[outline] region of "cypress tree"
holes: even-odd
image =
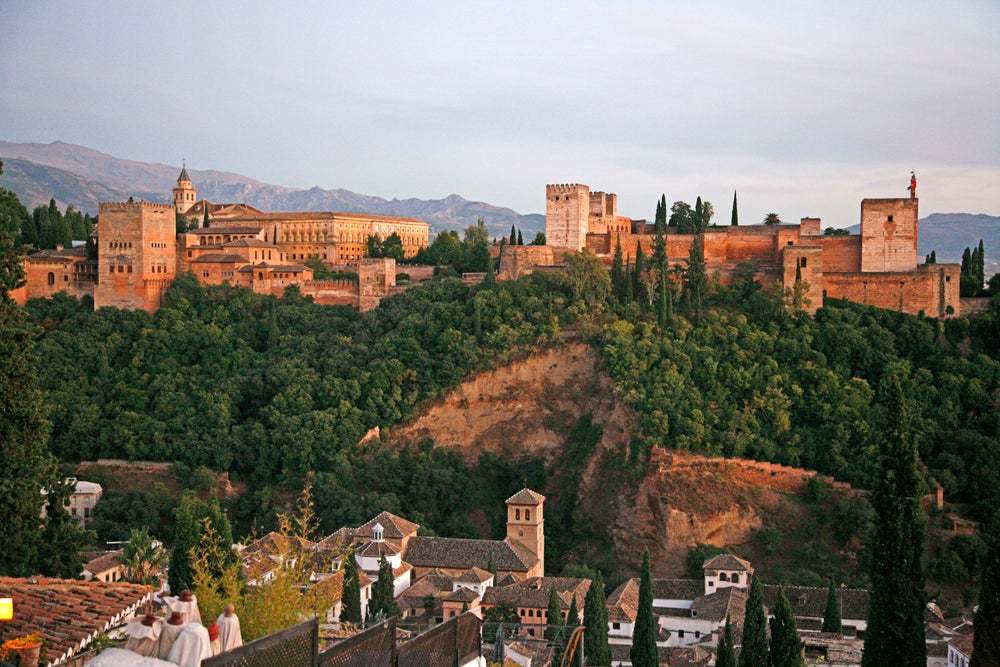
[[[378,578],[373,587],[372,596],[368,608],[368,619],[376,619],[380,614],[387,618],[399,615],[399,609],[397,604],[394,600],[394,578],[391,565],[384,557],[380,559]]]
[[[517,245],[517,236],[514,224],[512,224],[511,230],[509,238],[509,245]]]
[[[206,200],[203,215],[202,228],[209,228],[210,226],[209,214],[208,209],[208,204]]]
[[[703,206],[701,197],[697,195],[694,216],[694,231],[699,232],[703,227]]]
[[[634,287],[634,297],[642,304],[645,300],[645,288],[641,278],[642,274],[645,270],[645,257],[638,239],[636,245],[636,256],[633,279]]]
[[[665,271],[660,271],[660,287],[659,285],[660,296],[658,318],[659,325],[664,328],[670,320],[671,311],[670,298],[668,291]]]
[[[6,291],[19,285],[20,261],[13,249],[12,240],[7,232],[0,228],[0,262],[4,267],[0,289],[0,444],[0,505],[3,509],[4,546],[0,551],[0,574],[10,576],[27,576],[38,572],[35,568],[41,539],[40,516],[45,499],[41,492],[55,479],[55,461],[48,455],[47,446],[50,426],[43,409],[44,401],[38,385],[33,343],[34,328],[28,322],[25,312],[10,299]],[[6,269],[8,263],[16,266]]]
[[[588,664],[597,667],[608,667],[612,661],[608,641],[608,615],[605,598],[603,578],[599,570],[587,593],[584,605],[584,653]]]
[[[734,189],[734,194],[733,201],[731,219],[731,226],[738,226],[738,217],[737,198],[737,194]]]
[[[977,264],[976,268],[977,284],[977,291],[982,290],[985,283],[985,278],[984,255],[985,257],[984,243],[982,239],[980,239],[977,251]]]
[[[576,626],[580,624],[579,612],[575,596],[571,599],[571,604],[567,616],[566,625]]]
[[[621,299],[624,279],[623,272],[623,258],[620,240],[620,234],[617,234],[612,264],[611,273],[612,291],[616,298]]]
[[[656,206],[656,210],[654,218],[654,228],[658,229],[660,225],[661,216],[662,212],[661,207],[661,202],[658,198]]]
[[[340,621],[356,623],[361,623],[361,596],[356,561],[354,555],[353,548],[346,553],[344,560],[344,577]]]
[[[891,664],[903,667],[922,667],[927,663],[923,618],[925,602],[922,554],[924,543],[924,522],[919,501],[921,494],[916,462],[917,452],[910,428],[910,418],[899,376],[891,375],[883,386],[887,401],[887,422],[879,453],[879,478],[872,498],[877,520],[872,553],[870,578],[873,583],[870,595],[868,619],[862,665],[872,667]]]
[[[633,667],[658,667],[659,663],[658,652],[656,643],[657,631],[657,622],[652,607],[653,600],[651,586],[650,557],[647,549],[644,554],[640,582],[638,606],[632,645],[630,652],[630,662]]]
[[[494,273],[493,261],[492,257],[488,257],[486,262],[485,273],[482,283],[485,287],[492,288],[496,286],[496,277]]]
[[[977,610],[974,619],[975,635],[970,667],[986,667],[1000,665],[1000,510],[995,515],[985,537],[988,547],[987,556],[981,568],[982,572]]]
[[[631,301],[635,292],[634,284],[633,269],[630,259],[626,264],[625,270],[623,296],[623,303],[627,304],[631,302]]]
[[[729,616],[727,615],[723,634],[718,645],[716,663],[716,667],[737,667],[732,634],[732,628]]]
[[[688,266],[685,273],[685,297],[689,315],[693,322],[698,323],[701,319],[705,293],[707,288],[707,280],[703,249],[703,240],[701,234],[696,234],[689,253]]]
[[[773,619],[771,621],[771,635],[769,659],[770,667],[804,667],[804,661],[802,653],[802,644],[799,639],[792,610],[783,588],[779,592]]]
[[[549,598],[546,613],[546,623],[548,626],[563,625],[564,621],[560,603],[555,586],[550,589]],[[549,639],[553,639],[557,630],[546,630],[546,634]]]
[[[961,263],[961,268],[960,270],[962,275],[967,275],[970,273],[971,257],[971,250],[967,247],[964,251],[962,256]]]
[[[822,632],[829,633],[842,633],[841,616],[839,598],[833,579],[831,579],[829,585],[822,627]]]
[[[758,576],[752,576],[750,590],[746,601],[742,641],[742,647],[739,658],[739,667],[763,667],[768,665],[768,644],[766,622],[767,624],[763,601],[763,589]]]
[[[518,230],[517,237],[517,245],[519,246],[524,246],[522,234],[520,230]]]

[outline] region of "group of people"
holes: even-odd
[[[196,597],[189,591],[183,591],[177,596],[167,596],[162,598],[164,617],[149,613],[128,623],[125,630],[128,640],[123,649],[108,649],[91,663],[91,667],[199,667],[204,660],[243,645],[239,619],[232,604],[227,604],[218,618],[207,627],[203,624]]]

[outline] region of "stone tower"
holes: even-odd
[[[546,241],[547,245],[579,251],[585,247],[591,207],[591,199],[589,186],[581,184],[546,185]]]
[[[912,272],[917,268],[918,212],[918,199],[914,198],[898,199],[864,199],[861,203],[861,272]]]
[[[186,165],[184,165],[177,180],[177,185],[172,189],[174,205],[177,213],[184,214],[192,207],[197,200],[197,192],[186,170]]]
[[[125,202],[100,204],[98,228],[98,282],[94,295],[95,308],[110,306],[126,309],[143,309],[153,313],[161,304],[162,296],[176,276],[176,232],[175,209],[169,204],[129,200]]]
[[[545,500],[544,496],[527,488],[524,488],[506,500],[507,512],[507,542],[516,543],[534,555],[538,560],[538,576],[544,575],[544,526],[543,505]],[[584,202],[589,203],[585,197]]]

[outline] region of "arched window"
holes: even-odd
[[[53,285],[55,284],[55,276],[53,272],[49,272],[48,275],[48,285],[52,286]]]
[[[520,509],[515,509],[515,520],[520,520],[521,516],[521,514]]]
[[[525,519],[526,521],[530,521],[531,518],[530,513],[530,509],[525,509]]]
[[[740,575],[737,573],[733,573],[731,581],[734,583],[739,583],[740,581]]]
[[[723,572],[721,573],[720,574],[720,581],[729,581],[727,573]]]

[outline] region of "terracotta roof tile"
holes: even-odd
[[[524,488],[513,495],[506,500],[506,504],[515,504],[538,505],[543,504],[545,500],[544,496],[528,488]]]
[[[530,555],[513,547],[506,541],[459,538],[427,537],[415,536],[410,539],[403,557],[405,561],[419,567],[432,567],[468,569],[474,566],[486,569],[491,560],[498,571],[517,572],[527,572],[534,563]]]
[[[355,530],[355,535],[360,538],[369,539],[373,537],[372,530],[375,524],[381,524],[383,528],[383,538],[400,539],[409,535],[415,534],[419,528],[419,525],[389,512],[384,511],[379,514]]]
[[[90,560],[85,564],[84,570],[96,576],[120,566],[121,564],[120,560],[123,550],[119,549],[101,554]]]
[[[703,564],[703,569],[708,570],[732,570],[753,572],[753,566],[747,561],[728,553],[717,555],[707,560]]]
[[[129,620],[142,605],[151,599],[153,593],[149,587],[126,583],[109,583],[43,578],[18,578],[0,577],[0,596],[14,598],[14,620],[5,624],[4,634],[8,638],[35,633],[44,637],[48,645],[47,654],[50,661],[64,658],[79,652],[89,644],[96,635],[118,626]]]
[[[629,623],[634,622],[637,615],[639,584],[638,579],[630,578],[621,584],[607,599],[606,604],[609,614],[609,620],[615,622],[622,622]]]
[[[589,579],[562,577],[532,577],[508,586],[487,588],[483,598],[483,605],[500,606],[546,608],[548,604],[551,590],[555,588],[562,607],[568,609],[572,598],[576,596],[578,608],[583,608],[584,598],[591,583]]]
[[[828,589],[819,587],[785,586],[784,590],[796,617],[805,616],[823,618],[825,609]],[[837,591],[841,607],[841,617],[845,620],[867,620],[868,613],[869,591],[862,589],[842,588]],[[769,609],[773,609],[777,600],[779,586],[764,584],[764,603]]]
[[[698,597],[704,594],[705,585],[703,580],[695,579],[654,579],[651,581],[653,597],[655,599],[693,600]]]

